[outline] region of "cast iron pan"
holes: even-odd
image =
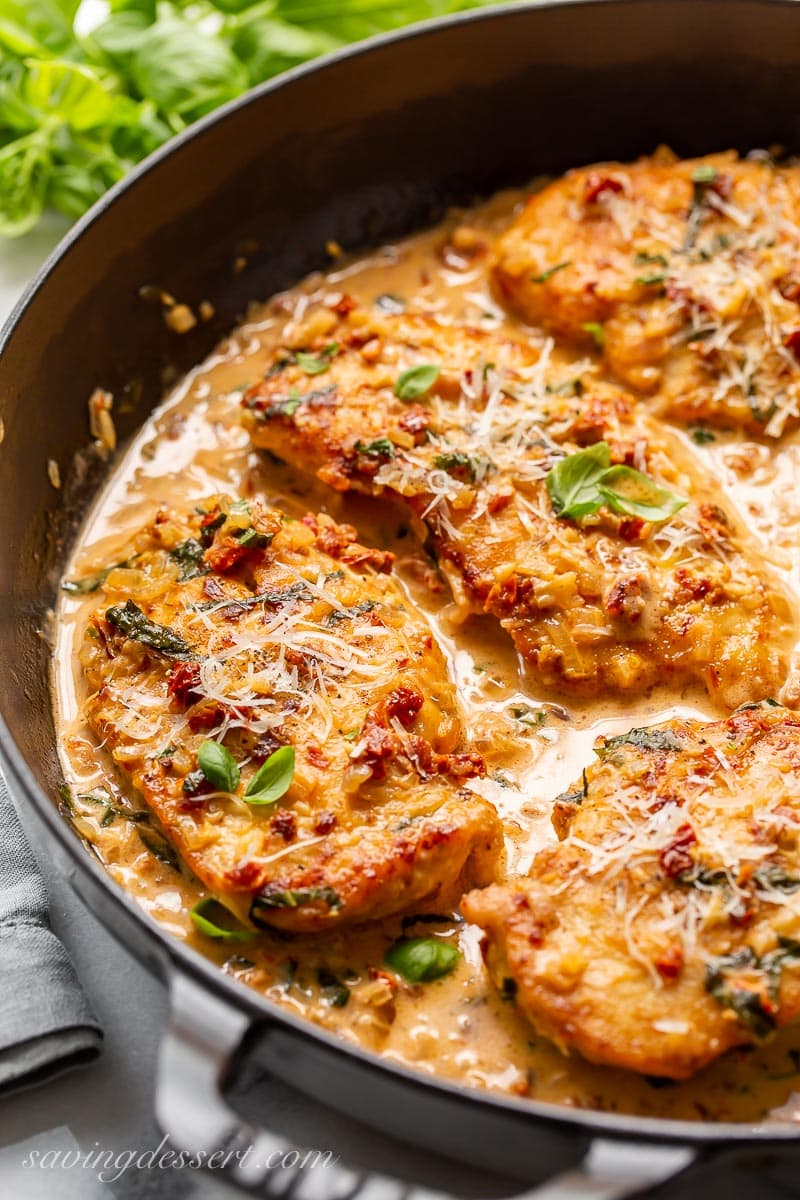
[[[58,816],[53,801],[59,778],[49,692],[49,648],[42,636],[72,534],[109,467],[87,450],[87,398],[97,385],[113,392],[122,439],[133,432],[161,397],[165,381],[199,361],[242,315],[249,300],[267,297],[324,264],[327,239],[354,250],[396,237],[439,218],[445,208],[535,176],[601,158],[632,158],[666,141],[682,155],[780,144],[800,151],[800,5],[792,0],[565,0],[485,10],[378,40],[268,84],[187,132],[101,201],[61,244],[6,326],[0,344],[0,408],[6,431],[0,453],[2,620],[0,624],[0,745],[21,800],[34,808],[53,836],[65,869],[85,901],[173,991],[173,1019],[164,1041],[157,1099],[158,1118],[177,1146],[193,1151],[257,1144],[243,1166],[228,1168],[238,1183],[267,1194],[303,1195],[314,1173],[279,1171],[279,1184],[263,1165],[280,1140],[245,1125],[220,1092],[242,1052],[313,1095],[413,1143],[530,1181],[558,1176],[540,1195],[574,1197],[589,1147],[606,1172],[605,1197],[623,1196],[685,1167],[695,1151],[744,1143],[791,1149],[798,1137],[787,1126],[702,1124],[583,1112],[486,1095],[422,1077],[346,1045],[262,999],[168,936],[118,889]],[[139,297],[142,284],[158,284],[190,305],[211,298],[216,317],[182,338],[166,330],[160,311]],[[330,1200],[370,1193],[375,1183],[336,1167],[325,1170],[323,1192]],[[611,1149],[615,1140],[641,1144],[625,1179],[618,1178]],[[48,482],[46,459],[59,461],[66,486],[58,493]],[[392,1181],[384,1196],[422,1195]],[[247,270],[233,270],[238,256],[247,258]]]

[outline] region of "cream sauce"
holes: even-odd
[[[489,766],[487,778],[473,785],[495,803],[505,822],[509,872],[525,872],[538,848],[553,835],[548,817],[553,796],[571,785],[591,758],[594,738],[680,715],[716,716],[704,692],[659,690],[644,698],[565,706],[535,685],[495,622],[473,618],[461,624],[447,588],[408,532],[407,519],[386,504],[339,496],[254,452],[239,422],[239,392],[262,374],[269,349],[290,313],[300,314],[314,296],[345,291],[366,304],[385,293],[414,298],[414,304],[492,330],[521,328],[498,308],[489,292],[484,266],[440,254],[447,230],[462,222],[490,235],[506,224],[520,194],[504,193],[476,211],[454,214],[445,225],[308,279],[292,291],[252,310],[245,323],[171,393],[127,449],[85,523],[66,576],[83,577],[119,559],[130,538],[164,501],[180,508],[216,492],[261,496],[296,516],[320,508],[359,527],[365,541],[394,549],[398,576],[430,621],[447,656],[469,727]],[[161,925],[235,976],[288,1008],[390,1059],[470,1085],[582,1107],[665,1116],[752,1121],[782,1105],[781,1119],[800,1120],[800,1030],[784,1033],[767,1047],[727,1056],[690,1083],[662,1087],[636,1076],[566,1057],[533,1030],[492,988],[482,963],[477,930],[452,921],[411,927],[413,933],[457,934],[464,957],[454,975],[428,985],[393,985],[379,969],[387,944],[402,928],[398,919],[375,929],[288,941],[267,936],[240,947],[213,942],[195,930],[187,911],[204,894],[197,882],[155,859],[143,846],[135,825],[118,818],[101,825],[99,809],[87,802],[74,821],[114,878]],[[766,561],[781,574],[796,598],[800,593],[800,499],[794,486],[800,469],[800,437],[767,446],[721,434],[707,447],[685,442],[700,467],[716,477],[752,532]],[[103,785],[123,794],[115,771],[80,717],[85,692],[75,653],[96,598],[63,596],[58,613],[54,684],[64,777],[76,795]],[[336,990],[317,986],[320,965],[351,988],[347,1006],[335,1006]]]

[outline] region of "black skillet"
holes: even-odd
[[[19,797],[45,823],[75,889],[90,907],[172,991],[172,1022],[164,1038],[157,1094],[158,1119],[177,1145],[195,1151],[257,1143],[244,1168],[227,1170],[236,1181],[263,1193],[306,1195],[314,1172],[269,1172],[257,1166],[281,1141],[242,1122],[220,1091],[242,1054],[311,1094],[412,1143],[531,1181],[555,1177],[540,1194],[567,1200],[583,1187],[589,1149],[607,1198],[626,1195],[684,1168],[694,1155],[737,1145],[787,1154],[800,1145],[793,1129],[777,1124],[737,1125],[635,1118],[482,1094],[420,1076],[342,1043],[256,995],[168,936],[115,885],[58,816],[53,801],[60,775],[51,713],[49,648],[42,636],[70,540],[109,467],[87,450],[87,398],[98,384],[114,393],[121,438],[133,433],[162,395],[165,381],[199,361],[240,318],[249,300],[266,297],[326,263],[324,246],[332,238],[349,250],[377,244],[436,220],[446,208],[539,174],[602,158],[632,158],[666,141],[682,155],[773,145],[800,151],[800,6],[793,0],[566,0],[489,9],[375,41],[268,84],[188,131],[102,200],[60,245],[6,326],[0,345],[0,410],[6,431],[0,454],[2,606],[0,696],[2,755]],[[161,313],[138,294],[143,284],[157,284],[192,305],[211,298],[217,315],[182,338],[166,330]],[[313,1182],[329,1200],[372,1195],[377,1183],[336,1166]],[[66,486],[58,493],[47,479],[47,458],[60,462]],[[383,1196],[429,1195],[383,1178]],[[613,1145],[628,1143],[624,1167]]]

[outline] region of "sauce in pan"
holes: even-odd
[[[396,573],[429,620],[448,657],[468,725],[487,762],[487,777],[470,784],[494,801],[505,823],[509,873],[525,872],[542,842],[554,838],[548,813],[553,796],[567,788],[590,760],[594,738],[681,715],[719,716],[702,690],[656,691],[644,699],[569,704],[535,686],[501,629],[490,619],[460,619],[449,590],[410,532],[406,518],[387,503],[337,495],[253,450],[240,422],[240,391],[260,377],[267,352],[290,313],[300,313],[314,295],[346,291],[365,304],[385,293],[414,298],[415,305],[493,330],[521,326],[499,309],[489,292],[484,266],[440,254],[445,229],[460,223],[492,233],[505,226],[520,194],[504,193],[473,212],[454,214],[443,226],[315,276],[250,313],[246,322],[172,392],[128,448],[83,529],[66,577],[86,576],[117,560],[130,535],[151,519],[160,502],[187,506],[213,493],[258,494],[295,516],[322,509],[357,526],[363,541],[395,551]],[[784,1032],[764,1048],[729,1054],[690,1082],[668,1085],[566,1056],[533,1030],[492,987],[482,963],[478,930],[455,922],[463,956],[455,973],[428,985],[400,983],[381,966],[387,943],[405,929],[424,935],[426,926],[392,919],[375,928],[294,939],[267,933],[242,946],[212,941],[194,928],[188,910],[205,894],[195,880],[145,849],[135,823],[75,799],[72,820],[117,882],[162,926],[219,964],[221,969],[291,1010],[384,1057],[469,1085],[581,1107],[672,1117],[752,1121],[772,1111],[782,1119],[800,1119],[800,1029]],[[714,474],[757,540],[765,560],[795,595],[800,594],[800,498],[794,485],[800,470],[800,437],[792,434],[772,446],[722,433],[706,446],[687,445],[702,469]],[[58,612],[55,690],[65,780],[76,797],[100,785],[120,791],[119,777],[80,717],[84,686],[76,650],[97,597],[64,595]]]

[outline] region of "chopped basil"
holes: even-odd
[[[394,444],[386,437],[382,437],[372,441],[371,443],[365,443],[360,440],[356,442],[355,448],[355,452],[361,455],[378,459],[394,459]]]
[[[293,746],[283,746],[273,752],[255,773],[246,790],[244,798],[248,804],[259,806],[273,804],[285,794],[292,783],[295,767],[295,751]]]
[[[662,284],[666,281],[667,277],[666,272],[655,272],[635,277],[635,283],[642,286],[650,286]]]
[[[401,938],[393,944],[387,952],[385,958],[386,963],[410,983],[431,982],[449,974],[455,967],[460,958],[459,950],[443,940],[435,938]]]
[[[171,628],[158,624],[147,618],[140,608],[131,600],[127,600],[124,606],[114,606],[105,613],[107,623],[127,637],[160,652],[169,658],[182,659],[194,658],[195,654],[187,642]]]
[[[205,551],[203,545],[194,538],[189,538],[179,544],[169,552],[169,558],[178,564],[181,570],[179,578],[180,582],[193,578],[203,573],[202,560]]]
[[[700,445],[705,445],[714,442],[716,439],[714,432],[701,426],[690,429],[690,435],[695,444]]]
[[[137,828],[138,835],[144,846],[159,862],[170,867],[176,871],[180,871],[180,863],[176,851],[163,835],[149,828]]]
[[[479,474],[484,475],[489,464],[487,459],[478,460],[463,452],[455,451],[437,454],[434,458],[434,465],[439,468],[456,477],[465,477],[470,482],[475,482]]]
[[[342,980],[327,968],[320,968],[317,973],[317,980],[320,988],[324,995],[325,1001],[330,1007],[345,1007],[350,1000],[350,989]]]
[[[296,355],[296,362],[303,372],[311,377],[324,373],[329,369],[332,360],[338,352],[340,346],[336,343],[330,343],[319,355],[300,351]]]
[[[198,761],[199,767],[205,777],[217,790],[226,792],[233,793],[238,785],[240,773],[236,761],[230,751],[223,745],[213,740],[207,739],[200,746],[198,752]]]
[[[696,184],[708,186],[716,180],[718,172],[715,166],[708,164],[702,164],[694,168],[692,175],[692,182]]]
[[[225,906],[212,897],[206,897],[192,907],[189,914],[192,921],[196,928],[210,938],[230,942],[247,942],[258,936],[256,932],[245,928],[238,923],[231,925],[234,919]]]
[[[681,752],[683,748],[673,733],[668,730],[641,728],[634,728],[626,733],[605,739],[603,745],[596,748],[595,752],[601,759],[613,762],[622,760],[615,753],[624,746],[631,746],[638,749],[671,752]]]
[[[775,1010],[779,996],[781,976],[784,965],[800,961],[800,943],[791,938],[781,936],[775,949],[759,957],[749,945],[729,955],[710,960],[707,966],[705,985],[708,993],[724,1007],[733,1010],[740,1022],[751,1028],[758,1037],[767,1037],[776,1027]],[[746,986],[749,981],[741,976],[757,976],[753,981],[754,987]]]
[[[687,251],[693,248],[698,234],[705,210],[709,190],[716,180],[718,172],[714,166],[704,164],[695,168],[692,173],[693,193],[692,203],[688,215],[686,234],[682,250]]]
[[[539,284],[546,283],[552,276],[571,265],[571,260],[566,260],[559,263],[537,275],[529,277],[530,282]]]
[[[265,534],[258,531],[251,525],[237,534],[237,539],[240,545],[250,550],[262,549],[269,545],[273,538],[274,534]]]
[[[372,611],[375,607],[375,601],[367,600],[355,605],[340,609],[335,609],[325,618],[325,624],[329,626],[335,626],[344,621],[353,619],[356,617]]]
[[[78,595],[86,595],[97,591],[105,582],[111,572],[116,569],[129,567],[136,557],[112,564],[93,575],[74,580],[64,580],[60,588],[69,594]]]
[[[582,772],[582,781],[580,787],[560,794],[555,798],[554,804],[581,804],[588,797],[589,787],[587,772],[585,767]]]
[[[581,329],[590,335],[598,348],[602,349],[605,342],[605,331],[602,324],[595,322],[586,322],[581,325]]]
[[[635,265],[660,265],[666,268],[669,264],[666,256],[659,253],[652,254],[647,252],[636,252],[634,259]]]
[[[435,364],[421,364],[403,371],[395,383],[394,394],[404,400],[415,400],[426,394],[438,379],[440,372],[440,366]]]
[[[149,821],[150,813],[146,810],[139,810],[131,809],[117,805],[109,792],[104,789],[99,789],[95,792],[77,795],[77,800],[104,807],[104,811],[100,820],[100,826],[107,827],[118,816],[132,823],[140,823]]]
[[[262,921],[261,912],[279,909],[294,909],[310,905],[321,904],[333,911],[343,907],[343,902],[334,889],[325,886],[300,889],[267,890],[255,896],[251,904],[249,915],[252,922],[256,925],[262,927],[268,926],[269,922]]]

